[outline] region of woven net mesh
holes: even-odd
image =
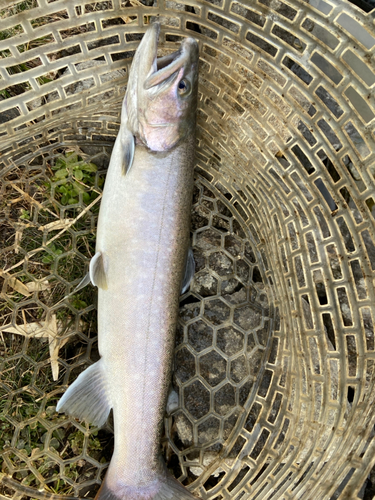
[[[200,71],[196,176],[192,215],[192,241],[197,270],[190,291],[182,296],[176,344],[173,386],[175,404],[166,414],[162,449],[168,467],[182,483],[203,499],[370,499],[374,454],[375,345],[373,320],[375,297],[374,85],[375,81],[373,16],[348,3],[331,0],[278,0],[230,1],[117,0],[97,2],[30,0],[16,3],[2,0],[0,26],[0,162],[1,278],[0,367],[0,497],[6,499],[94,496],[105,474],[114,444],[110,420],[102,430],[55,412],[58,399],[80,372],[97,359],[96,291],[91,285],[66,299],[83,276],[94,253],[96,224],[106,171],[119,124],[119,115],[132,57],[152,16],[161,16],[160,54],[172,52],[184,36],[194,36],[200,43]]]

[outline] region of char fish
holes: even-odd
[[[90,279],[98,288],[98,319],[100,360],[85,370],[67,390],[59,402],[57,410],[102,426],[113,408],[115,442],[114,451],[105,479],[96,497],[100,500],[153,500],[194,498],[168,471],[160,456],[160,440],[166,403],[170,385],[175,333],[181,289],[186,289],[193,274],[193,261],[189,245],[190,214],[192,197],[199,52],[197,42],[192,38],[184,38],[178,51],[158,59],[157,52],[160,25],[156,22],[148,28],[135,54],[122,107],[120,128],[112,153],[100,209],[97,234],[96,253],[90,263]]]

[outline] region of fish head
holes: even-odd
[[[192,38],[185,38],[176,52],[157,59],[158,38],[160,29],[159,23],[153,23],[146,32],[135,54],[130,72],[127,93],[125,98],[126,114],[128,122],[128,127],[141,143],[153,151],[168,151],[180,142],[189,134],[194,132],[197,99],[199,51],[197,41]]]

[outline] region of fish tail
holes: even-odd
[[[161,475],[158,479],[148,486],[141,487],[121,485],[118,483],[113,488],[110,488],[105,478],[94,500],[199,500],[197,496],[192,495],[189,491],[170,474],[166,473]]]

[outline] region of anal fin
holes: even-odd
[[[106,421],[110,412],[111,406],[106,389],[105,377],[102,360],[100,360],[92,365],[79,375],[77,379],[69,387],[58,403],[57,408],[57,412],[63,412],[76,418],[84,419],[99,427],[103,425]]]

